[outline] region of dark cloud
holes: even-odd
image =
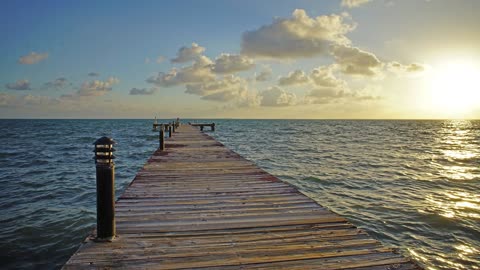
[[[12,90],[31,90],[30,86],[30,82],[28,80],[24,79],[22,80],[18,80],[14,83],[9,83],[5,85],[6,88]]]
[[[132,88],[129,92],[130,95],[152,95],[158,90],[155,88],[149,88],[151,89],[143,88],[142,89],[136,88]]]
[[[67,79],[63,77],[61,77],[49,82],[48,82],[44,84],[44,88],[48,89],[52,89],[57,90],[62,89],[68,86],[71,86],[71,82],[70,84]]]

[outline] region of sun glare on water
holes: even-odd
[[[436,111],[445,116],[454,117],[463,117],[475,109],[480,108],[480,67],[469,61],[452,61],[433,68],[428,79],[431,107]]]

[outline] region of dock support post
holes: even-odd
[[[165,132],[164,127],[162,124],[159,132],[159,148],[161,151],[165,150]]]
[[[215,131],[215,123],[212,123],[211,127],[211,131]]]
[[[174,134],[176,131],[176,127],[174,122],[172,122],[172,130]]]
[[[168,125],[169,137],[172,137],[172,125]]]
[[[115,143],[111,138],[103,137],[94,142],[95,148],[96,178],[97,200],[97,234],[96,241],[112,241],[115,237],[116,232],[115,217],[115,184],[114,186],[115,178],[114,171],[115,165],[113,161],[114,157],[112,153],[116,150],[112,147]]]

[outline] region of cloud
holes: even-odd
[[[373,54],[359,49],[359,48],[342,45],[335,45],[331,47],[331,52],[342,73],[350,75],[363,76],[369,77],[379,75],[384,64]]]
[[[277,107],[282,106],[288,106],[295,105],[297,101],[297,97],[294,93],[290,93],[277,86],[273,86],[263,91],[259,94],[261,101],[260,105],[263,106],[273,106]]]
[[[349,88],[347,82],[337,78],[331,73],[334,67],[329,66],[327,67],[321,67],[313,70],[311,74],[318,73],[323,75],[318,77],[324,79],[315,83],[316,87],[308,92],[305,97],[305,103],[310,104],[323,104],[339,102],[356,102],[375,101],[382,98],[374,94],[380,90],[370,87],[353,90]]]
[[[253,68],[255,65],[252,59],[248,58],[247,56],[223,53],[218,57],[216,58],[214,63],[212,67],[212,71],[216,73],[224,74],[228,74],[247,70]]]
[[[313,69],[310,74],[310,78],[314,85],[318,87],[335,88],[345,88],[348,86],[347,85],[346,81],[336,78],[336,76],[332,73],[337,69],[337,65],[331,65],[329,66],[323,66]]]
[[[282,59],[290,59],[302,57],[309,57],[317,55],[326,54],[330,44],[350,44],[350,40],[344,35],[355,28],[355,24],[349,24],[344,22],[344,17],[335,14],[320,16],[313,18],[309,17],[303,9],[296,9],[292,14],[292,18],[284,19],[285,18],[275,19],[271,24],[263,26],[256,30],[244,32],[242,38],[242,53],[248,56],[253,57],[275,58]]]
[[[61,77],[49,82],[48,82],[44,84],[44,88],[48,89],[52,89],[57,90],[65,88],[67,86],[71,85],[66,78],[62,77]]]
[[[177,57],[172,59],[171,60],[172,63],[183,63],[195,60],[203,54],[205,50],[205,48],[200,46],[196,43],[192,43],[190,47],[181,47],[177,53]]]
[[[156,63],[160,64],[160,63],[164,62],[166,58],[163,56],[158,56],[156,60]]]
[[[17,96],[4,93],[0,93],[0,107],[9,107],[32,106],[48,106],[60,104],[60,100],[53,98],[45,96],[41,96],[27,95],[17,97]]]
[[[13,106],[16,99],[16,96],[10,94],[4,93],[0,93],[0,107],[8,107]]]
[[[310,72],[309,78],[312,83],[313,89],[308,92],[305,97],[306,103],[323,104],[332,102],[339,99],[348,97],[351,92],[346,81],[343,80],[336,77],[334,73],[338,69],[338,65],[333,64],[328,66],[321,66],[314,69]]]
[[[48,105],[55,105],[59,103],[59,100],[46,96],[40,96],[28,95],[24,95],[26,96],[21,97],[21,103],[25,105],[43,106]]]
[[[346,95],[345,91],[334,88],[322,87],[324,88],[319,88],[313,89],[307,93],[305,99],[307,103],[320,104],[326,104],[338,99],[344,98],[348,95]]]
[[[225,102],[237,100],[247,95],[247,88],[248,90],[247,82],[245,79],[232,75],[227,75],[223,77],[223,78],[208,82],[197,84],[187,84],[185,93],[187,93],[201,96],[203,99],[208,100]]]
[[[387,70],[399,76],[406,75],[413,75],[411,76],[420,75],[426,71],[427,67],[426,65],[418,63],[413,63],[406,65],[400,63],[395,61],[394,61],[387,63]]]
[[[132,88],[129,92],[130,95],[152,95],[159,89],[155,88],[151,88],[149,89],[143,88],[141,89],[137,88]]]
[[[358,7],[365,4],[369,2],[371,2],[371,0],[342,0],[341,5],[343,7],[353,8]]]
[[[119,83],[119,82],[118,78],[114,77],[109,77],[106,81],[96,80],[90,81],[86,81],[81,85],[80,89],[76,92],[76,96],[102,96],[112,90],[112,86]]]
[[[267,81],[271,79],[272,75],[272,69],[270,67],[266,66],[259,72],[261,73],[255,74],[255,80],[261,82]]]
[[[41,53],[31,52],[30,54],[23,56],[20,57],[18,61],[19,64],[26,64],[28,65],[35,64],[47,58],[48,58],[49,54],[47,53]]]
[[[24,79],[20,80],[18,80],[14,83],[9,83],[5,85],[6,88],[12,90],[31,90],[30,86],[30,82],[28,80]]]
[[[160,72],[155,76],[149,77],[146,81],[160,87],[168,87],[185,84],[202,83],[214,80],[215,76],[211,70],[212,61],[205,56],[199,56],[191,66],[184,67],[180,69],[172,68],[168,73]]]
[[[299,70],[294,70],[296,71],[291,72],[286,76],[284,77],[280,77],[278,81],[278,84],[282,86],[304,84],[309,82],[309,78],[308,77],[303,71]]]
[[[100,74],[95,72],[92,72],[88,73],[88,76],[92,77],[96,77],[100,76]]]

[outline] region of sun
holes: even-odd
[[[480,107],[480,67],[471,61],[461,60],[450,61],[433,68],[428,79],[431,107],[436,111],[445,116],[456,117],[460,117],[464,116],[476,108]]]

